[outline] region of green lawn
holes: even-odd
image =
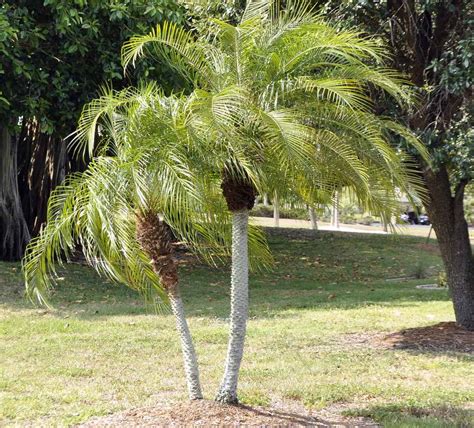
[[[264,406],[275,400],[296,400],[313,409],[342,409],[349,414],[366,415],[388,426],[469,426],[472,421],[474,373],[472,355],[442,352],[421,352],[385,349],[371,345],[371,338],[405,328],[423,326],[454,319],[447,291],[415,289],[415,284],[435,282],[432,278],[413,280],[386,280],[413,274],[435,276],[442,266],[435,245],[418,238],[321,232],[311,238],[298,237],[293,230],[291,237],[273,236],[270,241],[276,260],[275,271],[251,275],[251,316],[240,383],[242,402]],[[172,317],[165,311],[155,314],[153,309],[145,307],[140,297],[122,286],[117,287],[99,278],[88,268],[78,265],[68,266],[52,299],[55,311],[34,308],[22,298],[22,281],[19,265],[0,263],[1,401],[0,424],[66,425],[81,422],[91,417],[134,407],[174,402],[186,398],[179,345]],[[200,359],[205,395],[210,399],[216,391],[225,358],[228,308],[228,271],[188,266],[182,268],[183,292]]]

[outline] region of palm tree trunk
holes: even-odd
[[[174,251],[169,232],[169,228],[165,222],[160,220],[158,214],[153,211],[148,211],[137,215],[136,232],[137,239],[145,253],[150,257],[153,269],[160,279],[162,285],[165,289],[170,300],[172,311],[175,317],[177,329],[180,337],[184,363],[185,374],[188,388],[189,396],[191,400],[199,399],[203,398],[200,384],[198,363],[192,339],[186,319],[178,281],[178,266],[177,262],[173,256]]]
[[[244,344],[248,314],[248,225],[249,211],[247,209],[239,211],[234,211],[232,221],[232,258],[231,291],[230,335],[224,375],[216,400],[223,403],[234,404],[238,402],[237,393],[238,376],[243,354]]]
[[[186,319],[180,291],[178,285],[176,284],[173,290],[168,293],[172,310],[175,317],[177,329],[180,336],[186,378],[189,396],[191,400],[203,399],[199,376],[199,370],[197,358],[191,334]]]
[[[339,196],[338,191],[336,191],[334,197],[333,201],[332,212],[331,225],[334,227],[339,228]]]
[[[280,211],[278,195],[275,191],[273,200],[274,216],[274,227],[279,227]]]
[[[309,214],[311,225],[311,229],[314,230],[318,230],[317,219],[316,212],[314,208],[315,207],[309,207]]]

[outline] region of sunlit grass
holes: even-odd
[[[348,414],[364,414],[391,426],[468,426],[474,395],[473,358],[465,354],[413,352],[378,348],[370,344],[370,337],[402,329],[453,320],[452,308],[447,291],[415,289],[416,284],[433,282],[442,265],[435,246],[417,238],[325,233],[320,232],[311,239],[288,239],[284,236],[272,237],[271,243],[277,262],[275,271],[251,275],[251,316],[240,385],[243,402],[256,405],[268,405],[274,400],[297,400],[310,408],[318,409],[341,406]],[[54,311],[33,307],[22,298],[22,283],[18,265],[1,263],[0,268],[0,321],[2,364],[0,413],[4,424],[66,425],[132,407],[167,403],[186,398],[180,351],[172,317],[145,307],[140,297],[125,288],[105,282],[87,268],[79,265],[69,265],[53,296]],[[225,359],[228,309],[228,271],[186,266],[181,269],[185,302],[200,359],[205,396],[212,398],[217,389]],[[422,263],[428,279],[400,280],[413,274],[417,263]]]

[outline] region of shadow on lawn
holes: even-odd
[[[414,305],[422,301],[448,301],[449,297],[446,291],[416,289],[414,283],[408,282],[400,284],[372,283],[324,284],[301,279],[290,281],[268,281],[261,275],[251,282],[250,299],[251,303],[250,316],[255,318],[292,317],[291,310],[310,310],[314,311],[332,309],[344,310],[375,305],[405,307]],[[62,312],[75,312],[81,310],[77,317],[90,318],[105,316],[143,314],[156,312],[152,305],[146,305],[139,294],[123,286],[110,283],[100,278],[91,270],[83,266],[73,265],[68,272],[60,272],[60,280],[55,288],[51,297],[52,306]],[[223,277],[229,274],[205,268],[196,268],[191,272],[184,272],[182,285],[186,309],[189,316],[204,316],[227,318],[229,313],[229,289]],[[24,296],[24,288],[20,273],[15,273],[8,281],[0,280],[0,303],[13,310],[35,308]]]
[[[351,409],[343,412],[344,415],[351,416],[361,416],[369,418],[388,426],[398,426],[411,427],[411,426],[432,428],[435,427],[472,427],[472,422],[474,418],[474,410],[458,407],[441,405],[430,407],[424,407],[410,406],[399,404],[389,404],[387,405],[380,405],[359,409]]]
[[[422,260],[435,270],[441,262],[435,251],[421,252],[419,246],[423,239],[410,237],[352,234],[292,229],[271,230],[269,241],[276,258],[274,271],[252,274],[250,279],[251,317],[262,318],[280,316],[292,317],[291,310],[305,310],[350,309],[373,305],[384,305],[409,306],[421,301],[445,301],[449,299],[446,291],[416,289],[413,281],[387,282],[386,279],[409,275],[413,265]],[[154,313],[153,308],[147,308],[139,294],[122,286],[118,286],[98,277],[91,269],[79,264],[69,264],[66,269],[58,269],[59,279],[50,303],[62,312],[83,318]],[[183,266],[180,271],[183,292],[188,316],[228,318],[229,314],[229,287],[230,277],[228,269],[213,269],[199,266]],[[0,263],[0,303],[13,311],[34,307],[23,296],[23,283],[19,263]]]

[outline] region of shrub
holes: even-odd
[[[354,224],[356,223],[356,219],[354,216],[350,215],[343,215],[340,217],[340,221],[341,223],[350,224]],[[330,219],[329,220],[330,222]]]
[[[358,224],[369,225],[369,226],[376,220],[372,217],[370,216],[366,216],[358,220],[357,221]]]
[[[280,207],[280,218],[288,219],[292,219],[309,220],[308,210],[304,208],[294,208]],[[266,206],[262,204],[257,204],[251,211],[249,215],[259,217],[273,217],[273,206]]]
[[[438,274],[437,279],[437,285],[440,287],[447,288],[448,286],[446,273],[444,271],[440,271]]]
[[[429,275],[429,270],[427,266],[421,262],[418,261],[417,263],[413,265],[411,272],[411,276],[412,276],[417,279],[423,279],[428,277]]]

